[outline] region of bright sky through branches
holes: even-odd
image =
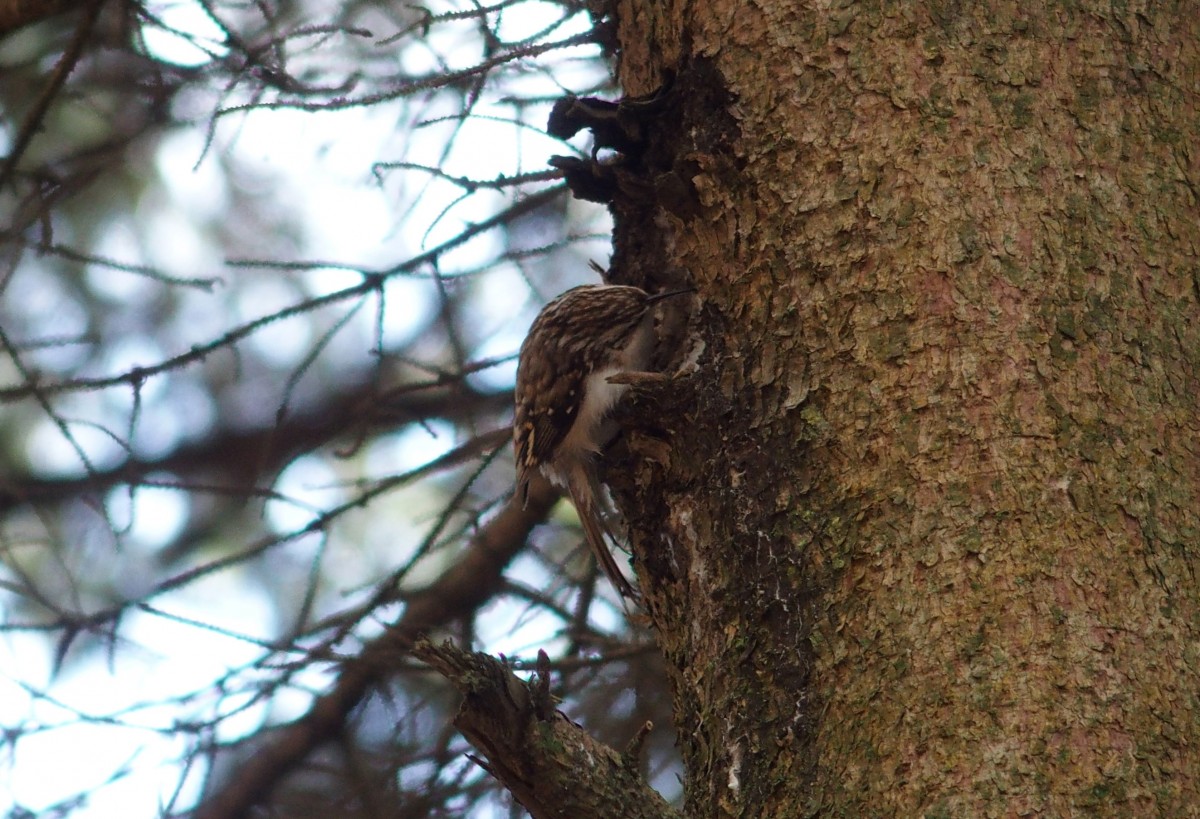
[[[513,108],[494,99],[481,101],[464,124],[432,103],[417,121],[398,120],[395,107],[353,107],[327,112],[259,108],[218,118],[209,143],[206,118],[157,140],[151,160],[162,186],[143,199],[136,213],[113,214],[102,248],[107,256],[156,266],[173,276],[218,278],[213,294],[200,294],[174,342],[181,348],[219,332],[221,318],[248,322],[303,298],[334,293],[362,280],[352,267],[372,269],[421,252],[492,216],[505,197],[485,190],[464,198],[461,184],[419,173],[377,175],[376,161],[398,161],[439,168],[449,176],[483,180],[547,170],[546,158],[567,149],[535,128],[513,123]],[[301,714],[329,678],[324,668],[300,675],[263,704],[237,693],[215,696],[212,682],[255,661],[281,628],[271,598],[234,568],[153,598],[153,610],[134,610],[122,618],[115,651],[74,659],[57,678],[52,677],[54,647],[41,634],[9,630],[0,639],[0,724],[23,731],[18,743],[2,750],[12,774],[12,790],[0,789],[0,812],[16,806],[39,811],[87,793],[71,816],[125,818],[157,815],[179,784],[186,741],[172,728],[176,720],[225,716],[216,735],[225,742]],[[230,184],[260,185],[297,220],[297,257],[325,261],[291,278],[254,278],[256,271],[226,266],[226,251],[200,223],[221,221],[230,205]],[[114,488],[97,514],[115,527],[122,560],[143,560],[146,569],[118,579],[131,600],[146,592],[158,551],[176,537],[187,518],[189,499],[162,473],[155,488]],[[97,469],[119,462],[126,452],[104,429],[119,429],[132,401],[128,388],[85,394],[71,416],[72,445],[48,417],[27,437],[31,460],[45,477],[79,475],[81,450]],[[147,456],[167,452],[205,430],[222,407],[173,372],[150,379],[143,386],[144,418],[134,442]],[[223,31],[198,1],[148,3],[153,20],[142,20],[142,42],[148,55],[165,64],[193,69],[229,55]],[[467,299],[486,341],[472,352],[476,359],[514,354],[542,295],[532,293],[516,269],[502,269]],[[313,461],[298,460],[272,488],[282,498],[265,505],[266,520],[279,532],[302,525],[343,498],[338,475]],[[392,277],[385,285],[384,341],[407,341],[437,310],[437,290],[427,278]],[[457,32],[433,31],[429,40],[394,55],[411,72],[470,67],[482,57],[478,33],[467,26]],[[552,99],[574,80],[585,86],[599,79],[596,47],[556,52],[562,71],[518,71],[504,81]],[[282,319],[250,337],[247,344],[263,359],[285,370],[296,365],[314,342],[310,322]],[[389,439],[397,469],[420,465],[458,443],[449,428],[422,430],[414,425]],[[157,289],[135,273],[92,267],[86,273],[100,298],[127,306],[153,303]],[[158,338],[134,333],[109,353],[100,376],[150,366],[179,353]],[[499,36],[513,40],[534,35],[564,15],[562,5],[532,1],[507,7],[495,20]],[[438,260],[443,277],[484,269],[503,251],[498,231],[467,242]],[[517,653],[544,641],[561,623],[526,617],[502,645]],[[366,308],[355,315],[336,341],[365,352],[372,342],[376,316]],[[472,376],[475,386],[503,387],[512,383],[515,361]],[[280,573],[281,584],[322,546],[314,540],[298,543]],[[52,297],[45,310],[47,333],[69,315],[68,302]],[[555,41],[587,30],[589,18],[583,13],[553,31]],[[196,799],[203,770],[187,776],[175,809]],[[349,558],[368,566],[402,560],[385,549]],[[359,592],[369,576],[348,573],[340,581]],[[536,580],[545,570],[531,560],[522,571]],[[514,609],[490,621],[507,624],[521,615]],[[207,114],[229,101],[213,98]],[[21,558],[18,532],[13,558]],[[231,167],[245,174],[226,178]]]

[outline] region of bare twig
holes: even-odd
[[[502,570],[523,546],[530,530],[547,514],[559,496],[546,481],[537,481],[531,490],[527,509],[514,499],[478,532],[462,559],[423,592],[411,598],[402,616],[355,658],[344,663],[332,689],[320,698],[303,718],[279,730],[240,767],[231,780],[223,784],[196,809],[194,819],[232,819],[246,815],[251,808],[266,799],[274,787],[319,746],[342,733],[348,714],[360,703],[374,685],[386,679],[422,633],[469,615],[493,595],[502,582]]]
[[[59,60],[48,82],[22,123],[8,155],[0,167],[0,191],[8,184],[17,164],[35,135],[39,130],[50,106],[80,58],[105,0],[90,0],[85,6],[85,11],[67,48]],[[0,34],[5,30],[0,22]]]

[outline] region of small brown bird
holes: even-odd
[[[691,291],[683,290],[651,295],[636,287],[611,285],[587,285],[573,288],[547,304],[535,320],[521,349],[516,380],[514,436],[519,497],[526,498],[532,470],[539,469],[553,483],[566,489],[578,513],[588,543],[602,569],[623,596],[636,597],[635,590],[618,567],[606,543],[603,515],[607,505],[600,485],[596,461],[603,447],[615,437],[619,428],[609,414],[630,384],[610,382],[614,376],[645,375],[656,345],[652,305],[663,298]]]

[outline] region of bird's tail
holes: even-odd
[[[575,506],[588,544],[601,568],[621,595],[628,598],[636,599],[638,595],[633,587],[621,571],[609,547],[605,536],[615,539],[603,520],[599,484],[588,476],[573,476],[584,480],[571,480],[568,487],[572,502]]]

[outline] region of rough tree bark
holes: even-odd
[[[633,525],[640,583],[672,673],[689,816],[1184,815],[1200,804],[1200,607],[1195,570],[1200,547],[1200,245],[1197,80],[1200,64],[1200,19],[1187,4],[842,3],[620,2],[621,81],[632,95],[652,91],[670,69],[679,74],[645,160],[648,195],[617,194],[615,272],[636,281],[686,269],[700,291],[697,370],[634,408],[647,433],[629,435],[635,469],[611,479]]]

